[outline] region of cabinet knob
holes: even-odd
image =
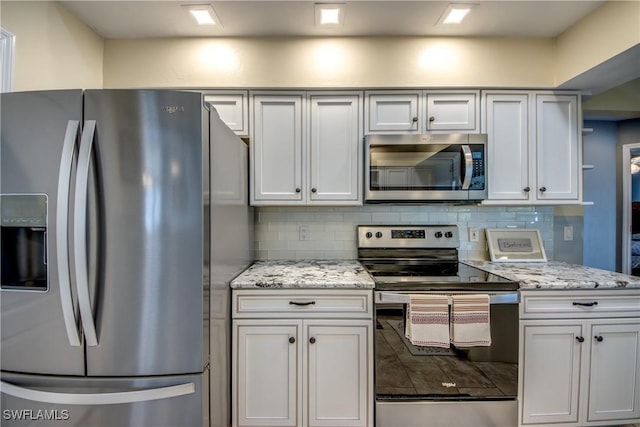
[[[547,191],[546,186],[545,188],[544,186],[540,188],[539,191],[543,193]]]
[[[313,344],[316,342],[316,338],[315,337],[311,337],[309,340],[310,343]]]
[[[429,117],[429,122],[431,122],[435,121],[435,117],[434,116],[430,116],[432,117]]]
[[[585,337],[579,336],[575,338],[577,339],[576,340],[580,343],[583,343],[585,339],[583,338]]]
[[[601,342],[603,341],[603,337],[601,336],[594,336],[594,337],[597,342]]]
[[[312,188],[311,191],[312,193],[316,193],[317,191],[317,189],[316,188]]]
[[[528,186],[523,189],[523,190],[525,193],[529,193],[530,191],[530,186],[529,188]]]
[[[289,339],[289,343],[291,343],[291,344],[295,343],[296,340],[295,337],[290,337]]]
[[[300,193],[301,191],[301,189],[300,188],[296,188],[295,191],[296,193]]]
[[[418,122],[418,117],[413,117],[412,120],[413,124],[414,123]]]

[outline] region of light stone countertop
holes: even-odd
[[[640,288],[640,277],[633,276],[584,266],[555,261],[543,262],[516,262],[512,263],[468,260],[461,261],[466,264],[512,280],[520,282],[520,290],[537,289],[551,290],[560,289],[625,289]]]
[[[373,289],[375,285],[374,281],[359,262],[354,260],[303,260],[301,261],[258,261],[251,266],[230,283],[231,288],[238,289],[274,288],[291,289],[313,288],[341,289],[357,288],[364,289]]]

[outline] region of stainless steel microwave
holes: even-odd
[[[365,140],[365,180],[365,203],[398,202],[455,201],[467,201],[482,200],[487,197],[486,162],[487,152],[486,148],[487,134],[406,134],[402,135],[366,135]]]

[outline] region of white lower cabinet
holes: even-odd
[[[520,425],[572,426],[611,425],[640,422],[640,304],[640,292],[625,294],[621,291],[602,295],[597,291],[573,294],[556,290],[561,294],[556,301],[548,295],[537,297],[535,291],[523,297],[520,332]],[[557,310],[554,320],[552,310]]]
[[[348,292],[347,300],[358,301],[358,296],[368,310],[353,311],[360,318],[339,318],[346,313],[327,310],[327,296],[340,300],[340,292],[305,293],[267,290],[258,292],[234,291],[233,350],[233,426],[344,426],[371,426],[373,421],[372,324],[369,291]],[[257,309],[248,314],[242,307],[272,307],[280,302],[282,293],[293,302],[280,313],[268,318]],[[261,293],[265,295],[264,303],[259,302]]]

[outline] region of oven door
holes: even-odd
[[[405,317],[410,294],[423,293],[414,291],[375,291],[375,370],[376,426],[417,426],[426,419],[438,419],[439,425],[456,425],[517,426],[518,352],[518,292],[491,292],[490,319],[491,343],[490,347],[453,348],[422,347],[412,345],[405,336]],[[429,292],[440,294],[444,292]]]
[[[366,202],[437,200],[475,200],[484,199],[487,195],[484,172],[485,146],[482,135],[452,135],[370,135],[365,138],[365,198]],[[476,143],[468,142],[477,139]]]

